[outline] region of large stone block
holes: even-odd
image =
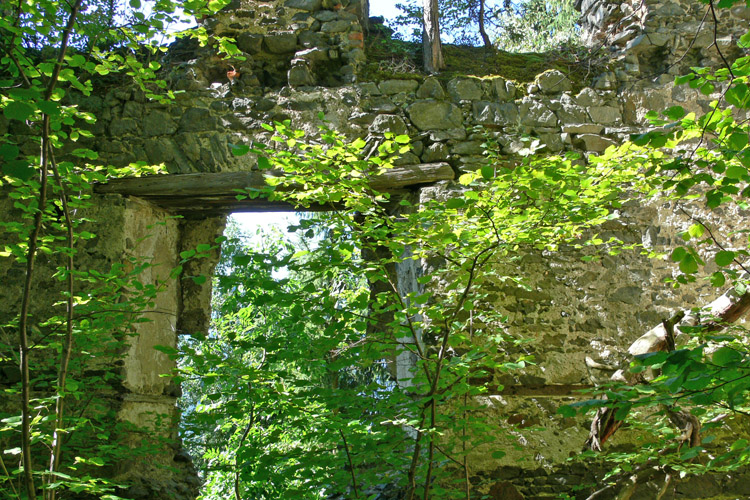
[[[572,90],[572,83],[568,77],[558,70],[549,70],[537,76],[535,83],[543,93],[548,94],[561,93]]]
[[[276,54],[283,54],[295,52],[297,48],[297,35],[293,33],[278,33],[265,36],[263,41],[265,48],[270,52]]]
[[[481,80],[474,78],[455,78],[448,82],[448,91],[452,98],[457,101],[466,100],[480,100],[483,96],[483,92]]]
[[[519,110],[515,103],[498,103],[482,101],[473,102],[473,118],[476,123],[482,125],[486,125],[507,126],[517,124],[519,117]]]
[[[463,122],[461,110],[456,106],[451,103],[433,100],[421,100],[415,102],[407,108],[409,117],[414,125],[421,130],[440,130],[461,127]]]
[[[294,9],[298,9],[306,11],[317,11],[321,8],[322,0],[288,0],[283,4],[286,6]]]

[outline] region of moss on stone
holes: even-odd
[[[576,89],[585,86],[586,81],[593,73],[588,64],[581,64],[573,48],[543,53],[512,53],[504,51],[461,45],[443,44],[443,51],[446,67],[437,77],[444,82],[458,76],[498,76],[521,83],[532,83],[539,74],[551,69],[557,69],[568,76]],[[421,55],[422,47],[420,43],[395,40],[379,34],[368,39],[366,45],[368,63],[360,74],[361,81],[379,81],[387,79],[408,79],[421,80],[426,76],[422,70]]]

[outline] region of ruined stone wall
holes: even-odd
[[[487,135],[497,140],[508,157],[533,144],[542,152],[597,153],[643,129],[645,111],[677,104],[700,113],[714,97],[671,85],[674,75],[691,65],[717,62],[720,58],[713,46],[713,24],[701,21],[706,6],[698,2],[614,2],[594,0],[581,1],[587,41],[613,59],[607,69],[582,82],[555,71],[544,72],[532,83],[519,83],[500,77],[450,77],[415,75],[364,82],[359,71],[364,60],[361,4],[308,0],[256,2],[234,1],[226,13],[202,21],[213,33],[235,37],[245,59],[223,62],[211,48],[201,49],[180,41],[168,54],[165,76],[173,89],[183,91],[171,105],[150,103],[140,90],[122,86],[102,87],[94,96],[81,98],[79,106],[100,118],[92,130],[95,139],[79,141],[99,152],[101,162],[121,166],[134,162],[163,163],[170,173],[236,171],[256,169],[255,157],[233,157],[229,145],[268,141],[269,134],[261,124],[285,120],[315,136],[322,112],[329,125],[351,137],[364,137],[373,148],[386,133],[411,135],[414,147],[398,163],[415,164],[447,160],[457,172],[476,168],[483,161],[481,145]],[[586,355],[606,364],[619,364],[629,343],[677,308],[709,302],[716,293],[708,287],[668,288],[661,281],[673,271],[667,262],[629,254],[584,264],[572,249],[553,254],[527,254],[517,260],[533,289],[527,292],[498,282],[486,285],[508,317],[511,331],[534,339],[526,348],[539,363],[519,375],[499,377],[493,383],[511,388],[486,397],[487,417],[502,430],[509,454],[504,461],[491,461],[478,449],[471,468],[480,477],[501,483],[508,481],[529,497],[550,498],[586,476],[580,466],[565,466],[565,458],[579,450],[588,432],[587,423],[554,416],[558,405],[571,400],[570,388],[593,383],[609,375],[586,367]],[[169,285],[150,322],[130,342],[123,369],[124,392],[118,398],[121,419],[147,426],[152,413],[167,415],[174,423],[176,388],[160,375],[171,371],[174,362],[152,348],[155,344],[174,345],[178,334],[192,334],[208,329],[210,287],[182,280]],[[214,242],[224,226],[221,218],[176,222],[158,209],[140,202],[110,196],[97,198],[98,240],[90,250],[92,262],[112,263],[136,254],[158,261],[150,280],[165,280],[163,272],[177,264],[179,252]],[[688,222],[665,204],[625,206],[622,220],[604,228],[610,234],[657,250],[673,245]],[[121,477],[144,479],[134,492],[145,498],[161,498],[170,492],[188,499],[195,484],[183,479],[192,474],[176,444],[174,450],[157,458],[157,463],[124,466]],[[726,58],[750,11],[737,7],[731,17],[722,17],[720,45]],[[184,275],[210,274],[219,256],[215,250],[210,258],[188,264]],[[15,310],[18,292],[0,288],[0,310]],[[711,484],[711,497],[742,483],[734,476]],[[423,199],[450,195],[450,182],[418,192]],[[0,278],[19,283],[18,268],[0,268]],[[226,74],[231,64],[241,74],[231,85]],[[10,131],[20,137],[29,132],[15,121]],[[169,475],[156,465],[176,466],[179,472]],[[0,116],[0,134],[9,127]],[[544,425],[543,432],[530,432],[530,428]],[[162,433],[175,434],[173,425]]]

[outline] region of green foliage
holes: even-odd
[[[145,280],[142,275],[151,272],[152,262],[125,256],[121,262],[92,262],[87,247],[100,236],[92,233],[91,185],[117,175],[152,173],[154,168],[137,164],[124,169],[108,168],[84,143],[94,137],[89,128],[98,118],[75,104],[91,94],[99,78],[115,73],[140,88],[148,99],[168,100],[174,96],[158,76],[160,48],[154,40],[168,24],[184,16],[209,14],[228,2],[184,2],[181,14],[176,3],[168,1],[151,2],[142,12],[138,0],[129,2],[133,10],[116,1],[41,1],[4,3],[0,10],[0,108],[4,125],[0,145],[0,187],[5,214],[0,224],[2,243],[0,250],[3,270],[27,279],[17,302],[0,316],[0,362],[7,373],[21,373],[4,387],[0,434],[0,495],[4,498],[79,498],[86,495],[115,500],[119,485],[103,478],[111,477],[117,465],[164,447],[157,439],[142,444],[135,429],[121,422],[112,400],[121,389],[122,376],[110,368],[118,365],[145,312],[154,309],[156,295],[167,285],[163,282]],[[196,31],[195,36],[206,40],[205,31]],[[218,43],[229,52],[231,45]]]
[[[184,347],[180,378],[192,388],[185,403],[188,417],[185,438],[202,457],[207,483],[203,498],[274,498],[371,497],[386,488],[400,497],[458,498],[477,486],[468,483],[468,455],[482,449],[499,458],[507,452],[497,448],[497,436],[508,431],[483,421],[481,399],[496,372],[519,370],[534,359],[510,353],[515,340],[502,333],[504,320],[479,286],[495,280],[520,283],[523,275],[500,275],[496,269],[522,251],[556,251],[560,244],[580,246],[603,243],[586,237],[592,228],[612,218],[624,196],[619,187],[635,173],[598,164],[585,165],[576,157],[523,158],[512,168],[499,166],[495,144],[488,139],[487,164],[480,170],[462,175],[449,200],[424,200],[418,204],[371,189],[371,181],[392,168],[392,158],[409,150],[408,136],[389,137],[378,146],[376,154],[366,155],[364,140],[351,142],[323,127],[320,142],[309,142],[286,122],[270,127],[280,148],[240,147],[268,160],[261,163],[286,174],[268,177],[268,189],[242,192],[237,196],[289,201],[301,208],[328,208],[330,213],[302,221],[294,230],[301,236],[323,235],[302,251],[284,239],[264,239],[263,247],[254,249],[230,239],[216,281],[216,316],[211,335],[204,341],[189,341]],[[286,276],[274,278],[273,269],[284,268]],[[414,271],[414,281],[403,277]]]
[[[574,6],[574,2],[570,0],[529,0],[520,3],[513,9],[501,11],[492,21],[495,25],[495,32],[494,45],[500,49],[511,52],[541,52],[556,49],[563,46],[576,45],[579,30],[577,25],[580,14]]]
[[[487,1],[485,7],[484,22],[487,33],[494,47],[509,52],[543,52],[576,42],[577,24],[580,14],[575,8],[573,0],[524,0],[515,2],[505,1]],[[441,31],[444,38],[458,45],[482,46],[479,27],[480,0],[439,1]],[[421,4],[415,0],[411,0],[402,4],[396,4],[404,13],[393,21],[394,26],[412,32],[414,40],[419,40],[421,36],[421,23],[422,15]]]
[[[750,77],[750,57],[744,56],[716,70],[694,67],[690,73],[676,78],[675,83],[713,97],[708,111],[699,116],[675,105],[662,113],[650,112],[647,117],[655,129],[635,137],[606,159],[612,164],[641,168],[652,195],[673,204],[675,212],[689,221],[679,246],[673,248],[668,257],[677,267],[671,282],[676,287],[705,280],[717,288],[731,283],[734,297],[747,296],[749,275],[746,262],[750,251],[749,231],[734,220],[747,210],[750,191],[750,148],[747,140],[750,128],[745,116],[750,104],[748,81]],[[681,323],[675,331],[677,347],[670,350],[637,356],[630,367],[630,372],[645,378],[645,383],[634,386],[613,383],[596,392],[604,398],[575,404],[561,409],[562,414],[568,416],[605,406],[616,410],[615,417],[648,436],[643,440],[652,444],[627,453],[610,453],[606,456],[618,465],[611,479],[615,480],[618,474],[632,474],[632,463],[661,468],[682,478],[689,475],[731,471],[750,464],[750,451],[747,441],[726,428],[750,410],[750,355],[747,330],[744,326],[726,324],[714,316],[716,312],[696,308],[689,312],[692,320]],[[688,446],[674,417],[682,412],[696,417],[702,426],[702,434],[697,445]],[[739,38],[741,48],[750,48],[750,32]],[[721,7],[736,2],[719,2]]]

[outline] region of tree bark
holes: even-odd
[[[485,48],[490,49],[493,47],[492,43],[485,29],[484,20],[485,22],[485,6],[486,0],[479,0],[479,8],[478,19],[479,31],[483,41]]]
[[[438,0],[423,0],[423,52],[424,70],[430,74],[435,74],[445,67],[442,51],[440,35]]]
[[[750,292],[739,294],[732,288],[703,309],[711,319],[704,323],[700,317],[684,311],[679,313],[651,329],[632,343],[628,350],[631,357],[653,352],[670,351],[675,349],[673,331],[676,325],[693,326],[702,324],[706,332],[717,331],[723,328],[726,324],[735,322],[747,313],[750,309]],[[584,450],[601,451],[603,445],[617,430],[622,425],[622,420],[617,420],[614,416],[617,409],[601,407],[597,412],[591,425],[590,434],[584,445]],[[613,374],[611,379],[625,382],[631,385],[648,382],[642,373],[634,374],[628,371],[627,365]]]

